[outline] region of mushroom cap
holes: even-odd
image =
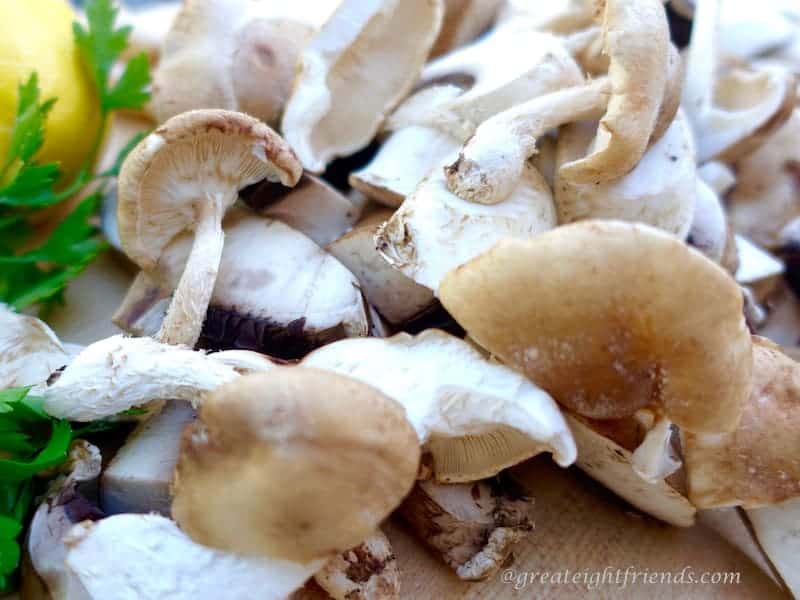
[[[281,130],[297,152],[304,166],[311,172],[322,173],[333,158],[352,154],[368,145],[378,131],[384,119],[407,95],[418,78],[428,54],[438,36],[444,12],[443,0],[344,0],[302,53],[294,90],[287,104]]]
[[[418,283],[436,292],[446,273],[492,247],[496,243],[506,237],[528,239],[556,226],[556,213],[551,191],[543,177],[532,167],[526,165],[522,180],[508,199],[498,204],[484,205],[463,200],[448,190],[443,165],[453,163],[455,156],[448,156],[441,165],[433,170],[388,222],[379,229],[376,238],[378,250],[391,265]]]
[[[425,451],[431,454],[434,477],[439,481],[452,482],[473,481],[496,475],[500,471],[542,452],[551,452],[560,465],[567,466],[575,460],[575,448],[567,427],[556,405],[548,395],[511,369],[490,361],[466,342],[434,328],[413,337],[403,333],[387,339],[344,340],[317,350],[304,359],[302,365],[334,371],[354,378],[373,386],[402,404]]]
[[[610,58],[609,73],[613,89],[606,113],[600,122],[591,153],[587,156],[561,166],[561,174],[564,179],[577,183],[603,182],[623,176],[634,167],[645,152],[657,123],[661,106],[666,95],[670,56],[669,28],[662,2],[658,0],[605,0],[599,4],[603,9],[604,47]]]
[[[691,228],[694,211],[696,179],[696,162],[692,133],[684,118],[678,117],[671,124],[663,136],[648,149],[632,171],[620,178],[606,182],[585,184],[573,183],[564,178],[557,168],[554,190],[559,222],[563,224],[586,219],[616,219],[652,225],[684,239]],[[563,165],[584,154],[594,135],[593,129],[588,122],[568,126],[561,131],[558,139],[557,164]]]
[[[29,386],[44,382],[56,370],[70,362],[71,357],[52,330],[42,321],[34,317],[19,314],[0,302],[0,389]]]
[[[402,406],[374,389],[357,381],[331,373],[298,367],[284,367],[262,374],[246,376],[215,391],[202,406],[198,421],[185,433],[174,483],[173,515],[182,528],[198,543],[221,549],[303,563],[332,556],[357,545],[372,534],[411,489],[418,471],[419,445],[413,429],[405,417]]]
[[[696,181],[696,188],[694,213],[688,239],[690,244],[716,263],[722,263],[728,239],[728,226],[723,206],[717,193],[699,176]]]
[[[165,247],[182,232],[195,230],[204,201],[217,196],[223,199],[225,209],[236,201],[238,190],[265,179],[291,187],[295,185],[302,174],[302,168],[290,147],[269,127],[252,117],[239,113],[221,110],[199,110],[181,114],[169,120],[141,142],[126,159],[120,174],[118,189],[118,224],[121,243],[127,255],[145,271],[154,270]]]
[[[670,420],[689,431],[708,432],[731,431],[736,427],[743,403],[749,391],[752,363],[750,338],[742,312],[743,300],[738,285],[719,267],[675,238],[649,226],[613,221],[586,221],[558,228],[528,240],[507,240],[446,276],[438,293],[444,306],[481,346],[520,370],[575,413],[597,419],[623,418],[645,407],[662,411]]]
[[[787,499],[800,497],[800,364],[783,354],[779,346],[764,338],[753,336],[753,386],[746,403],[737,429],[730,433],[707,435],[684,432],[683,448],[688,477],[689,499],[700,508],[712,508],[728,506],[742,506],[749,508],[779,503]]]

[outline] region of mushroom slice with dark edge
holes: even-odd
[[[508,476],[495,479],[465,484],[437,484],[430,481],[419,481],[399,509],[399,513],[411,526],[417,535],[463,580],[480,581],[492,577],[508,560],[515,544],[531,532],[534,527],[529,514],[532,502]]]
[[[407,417],[414,427],[421,445],[430,456],[433,477],[440,482],[466,482],[493,476],[502,470],[543,452],[551,452],[560,465],[567,466],[575,460],[575,447],[568,428],[557,407],[550,397],[514,371],[487,359],[466,342],[437,330],[428,330],[414,337],[402,333],[386,340],[376,339],[346,340],[323,347],[310,354],[301,365],[333,371],[363,381],[398,401],[405,408]]]
[[[158,338],[168,343],[194,345],[199,337],[216,278],[224,244],[222,224],[225,213],[237,200],[239,190],[265,179],[292,188],[298,181],[303,171],[290,147],[268,126],[244,114],[219,110],[201,110],[182,114],[169,120],[139,144],[128,157],[123,165],[119,181],[118,223],[121,243],[126,254],[143,270],[157,277],[158,264],[166,247],[181,233],[193,233],[193,245]]]
[[[393,325],[402,325],[434,306],[435,299],[431,290],[418,284],[385,261],[376,247],[375,236],[379,227],[391,218],[392,212],[388,210],[379,210],[372,213],[348,233],[328,246],[327,251],[336,258],[357,277],[367,302],[376,309],[380,315]]]
[[[750,389],[752,366],[750,338],[743,315],[743,299],[738,285],[721,268],[674,237],[648,226],[614,221],[586,221],[557,228],[529,240],[508,240],[446,276],[439,292],[442,303],[478,344],[527,375],[573,412],[596,420],[630,417],[644,407],[671,420],[687,432],[718,433],[734,430]]]
[[[257,351],[283,359],[299,359],[317,347],[347,337],[360,337],[368,335],[368,323],[364,301],[357,279],[347,268],[307,237],[281,222],[252,215],[233,209],[224,221],[226,240],[215,285],[198,343],[200,347],[211,350],[244,349]],[[171,290],[179,285],[182,268],[193,245],[190,235],[186,234],[177,238],[164,249],[159,265],[161,279]]]
[[[444,10],[442,0],[344,0],[307,46],[301,55],[298,74],[283,117],[282,131],[308,170],[320,174],[334,158],[350,155],[367,146],[377,133],[384,119],[410,92],[440,31]]]
[[[396,558],[387,537],[379,529],[363,542],[329,561],[314,577],[315,581],[336,600],[400,600],[400,576]]]
[[[71,348],[63,345],[48,325],[34,317],[17,313],[0,302],[0,389],[35,385],[46,381],[50,374],[69,363],[72,357]]]
[[[186,348],[160,343],[150,338],[130,338],[122,336],[114,336],[87,346],[63,371],[54,376],[46,385],[37,386],[33,392],[43,397],[43,406],[47,413],[58,418],[84,422],[111,417],[129,409],[165,399],[189,401],[196,405],[202,402],[204,394],[247,373],[257,370],[270,370],[274,365],[268,358],[254,353],[247,353],[248,361],[243,360],[240,351],[232,355],[226,352],[209,355]]]
[[[161,413],[142,423],[134,430],[113,458],[102,474],[100,496],[101,507],[109,515],[125,513],[157,513],[169,517],[171,502],[170,486],[174,468],[177,463],[181,436],[184,428],[195,419],[195,410],[186,402],[174,401],[166,404]]]
[[[105,516],[96,504],[96,481],[101,471],[101,457],[98,449],[84,440],[76,440],[71,445],[67,463],[60,468],[64,474],[52,483],[48,492],[32,518],[28,534],[27,549],[34,571],[45,583],[50,598],[57,600],[83,600],[88,597],[80,582],[68,571],[64,563],[67,552],[63,538],[75,524],[86,521],[95,521]]]
[[[340,375],[299,367],[282,367],[268,373],[246,376],[215,391],[203,404],[197,421],[185,433],[174,483],[173,514],[180,525],[197,543],[247,556],[260,557],[266,565],[292,570],[265,590],[260,590],[261,598],[284,598],[320,569],[326,561],[368,539],[412,488],[419,467],[419,443],[401,405],[368,386]],[[220,481],[226,481],[225,494],[218,494]]]

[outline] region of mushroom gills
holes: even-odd
[[[439,484],[429,481],[419,481],[400,507],[399,514],[410,524],[416,535],[430,547],[463,581],[481,581],[492,577],[508,560],[515,544],[527,536],[534,529],[529,513],[533,502],[508,477],[465,484]]]
[[[178,460],[180,441],[184,428],[195,419],[195,410],[186,402],[167,402],[162,412],[137,427],[114,457],[102,475],[100,496],[102,509],[109,515],[125,513],[157,513],[169,517],[171,504],[170,487],[174,468]]]

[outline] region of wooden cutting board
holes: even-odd
[[[687,566],[698,572],[740,572],[740,585],[629,585],[624,590],[611,583],[591,590],[584,585],[532,584],[521,586],[503,582],[502,574],[492,581],[481,583],[463,583],[432,554],[414,538],[402,522],[391,520],[385,528],[400,563],[403,600],[573,599],[577,598],[670,600],[683,598],[697,600],[765,600],[790,598],[744,554],[710,529],[701,525],[688,529],[671,528],[641,515],[576,469],[561,470],[548,457],[540,457],[515,469],[515,476],[531,491],[535,501],[531,511],[536,530],[517,548],[511,569],[517,582],[524,572],[603,572],[605,568],[676,572]],[[66,308],[54,314],[51,323],[65,341],[85,343],[116,333],[109,318],[120,302],[131,276],[121,261],[117,261],[109,254],[69,288]],[[323,600],[329,597],[311,583],[307,588],[294,595],[294,600]],[[728,536],[740,543],[736,535]]]

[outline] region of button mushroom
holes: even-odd
[[[378,131],[384,119],[406,96],[418,78],[425,60],[439,33],[444,11],[442,0],[344,0],[301,54],[299,72],[283,118],[282,131],[307,170],[317,173],[324,171],[328,163],[335,158],[352,154],[368,145]]]
[[[294,186],[300,178],[302,170],[289,146],[267,126],[243,114],[217,110],[206,110],[181,114],[168,121],[138,145],[124,163],[120,177],[118,216],[120,239],[126,254],[146,272],[156,272],[163,250],[179,234],[189,231],[194,233],[194,243],[165,320],[158,335],[161,340],[171,343],[193,345],[198,339],[216,278],[224,243],[221,225],[225,211],[237,200],[239,190],[265,179],[279,185]]]
[[[402,404],[425,451],[431,455],[433,476],[438,482],[472,481],[494,475],[503,469],[543,452],[551,452],[558,463],[567,467],[575,458],[575,448],[564,420],[550,397],[510,369],[490,362],[467,343],[437,330],[429,330],[415,337],[403,333],[386,340],[374,339],[348,340],[329,345],[312,353],[302,362],[303,366],[326,369],[352,377],[373,386]]]
[[[299,367],[285,367],[263,374],[244,377],[215,391],[202,406],[198,420],[185,434],[174,485],[173,516],[195,542],[248,556],[260,556],[267,564],[290,569],[266,591],[269,598],[284,597],[322,567],[326,560],[368,538],[411,489],[419,466],[419,444],[401,406],[373,388],[340,375]],[[227,481],[222,491],[218,482]]]
[[[439,292],[443,305],[481,346],[522,371],[571,410],[583,416],[599,419],[622,418],[649,407],[690,432],[718,433],[735,429],[751,384],[751,342],[742,312],[743,299],[738,286],[722,269],[675,238],[648,226],[611,221],[587,221],[558,228],[529,240],[508,240],[446,276]]]

